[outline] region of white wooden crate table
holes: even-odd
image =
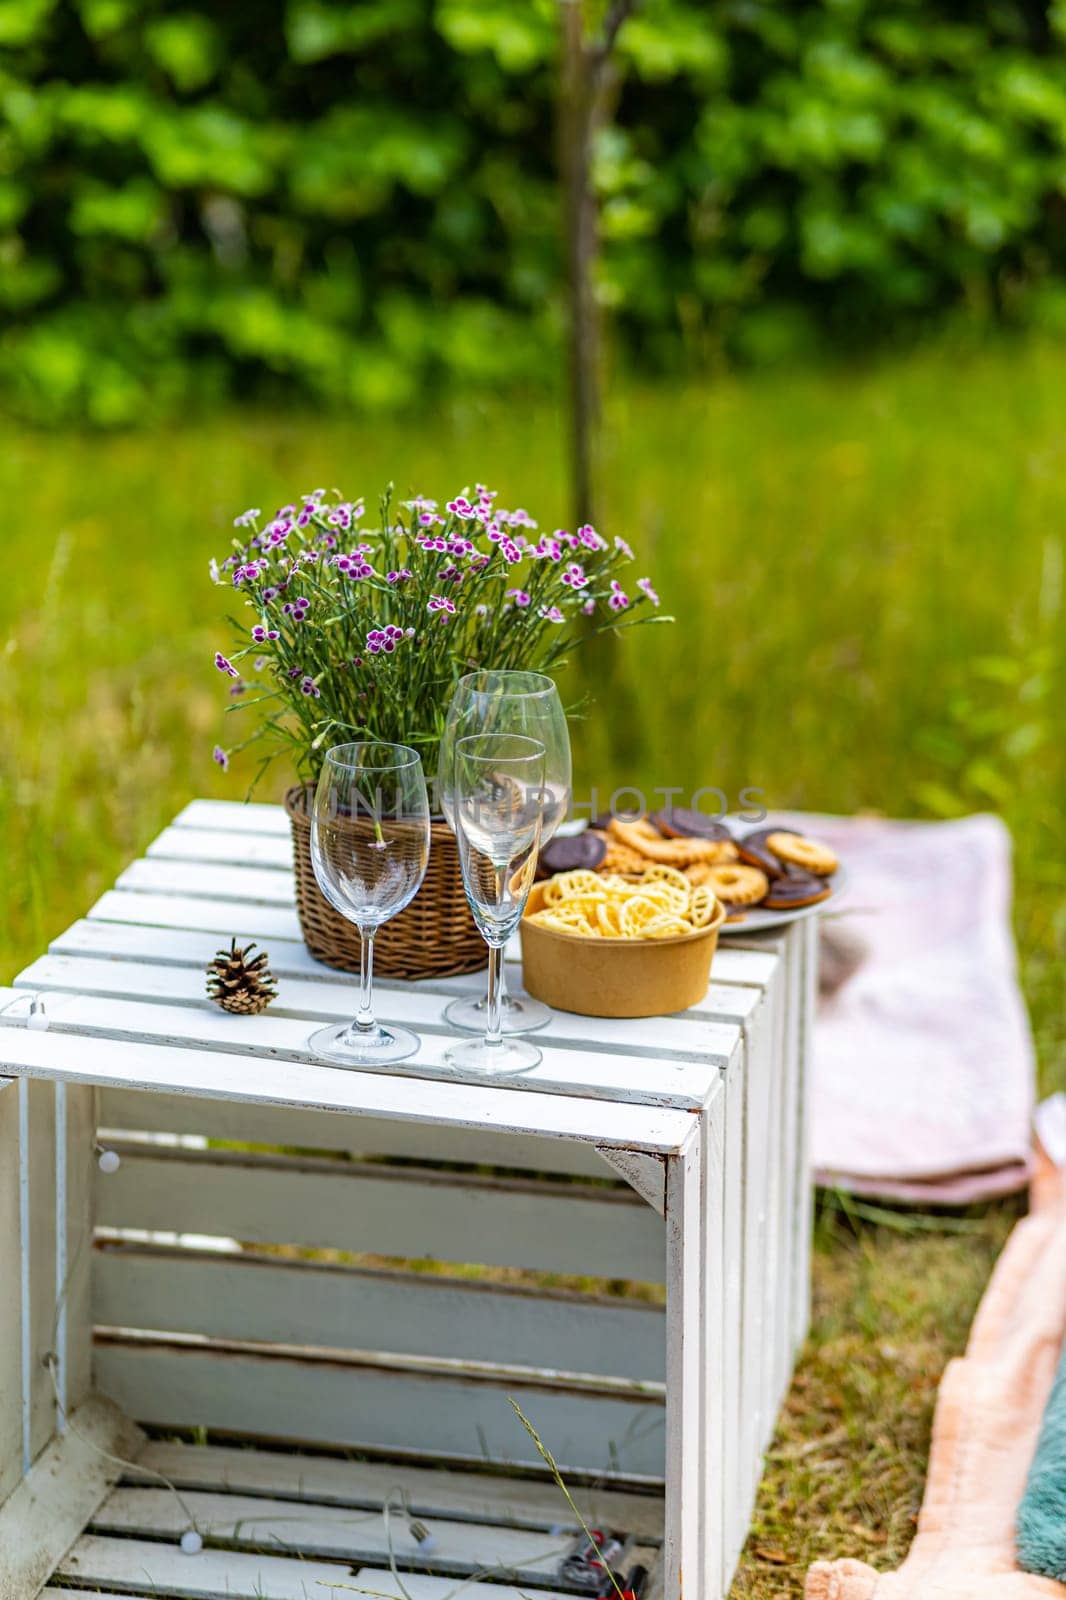
[[[446,1067],[445,1003],[483,977],[375,985],[380,1014],[423,1035],[418,1058],[385,1072],[318,1065],[305,1047],[314,1026],[351,1015],[356,980],[314,962],[301,942],[295,913],[287,823],[280,807],[195,801],[0,1000],[0,1349],[0,1595],[10,1600],[83,1591],[192,1600],[293,1600],[358,1591],[428,1600],[506,1600],[596,1593],[564,1563],[581,1530],[510,1401],[515,1400],[561,1468],[590,1526],[621,1536],[620,1570],[648,1600],[717,1600],[728,1586],[746,1531],[764,1452],[807,1322],[810,1210],[804,1114],[815,924],[717,952],[707,999],[683,1015],[628,1022],[555,1014],[536,1070],[509,1082],[465,1081]],[[205,964],[232,935],[267,948],[281,993],[261,1017],[230,1017],[205,1000]],[[185,1555],[177,1540],[193,1524],[207,1548]],[[117,1171],[100,1171],[101,1149],[120,1156]],[[29,1025],[34,1002],[49,1026]]]

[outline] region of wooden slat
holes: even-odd
[[[142,1045],[164,1044],[243,1057],[251,1068],[264,1057],[302,1069],[315,1064],[307,1039],[325,1021],[348,1021],[347,1010],[290,1017],[271,1011],[259,1016],[233,1016],[206,1001],[186,1006],[131,1000],[118,1003],[102,997],[63,992],[53,993],[48,1009],[53,1034],[77,1033],[80,1038],[126,1039]],[[727,1058],[709,1052],[700,1059],[660,1058],[571,1049],[545,1043],[540,1063],[521,1077],[522,1088],[529,1094],[581,1095],[591,1099],[695,1111],[702,1105]],[[407,1080],[433,1080],[454,1084],[462,1077],[446,1059],[456,1035],[421,1031],[418,1054],[403,1064]],[[381,1020],[396,1021],[396,1008],[388,1008]],[[740,1036],[729,1030],[731,1048]]]
[[[640,1153],[605,1150],[600,1154],[611,1169],[617,1173],[661,1216],[665,1217],[665,1191],[666,1185],[665,1162],[662,1157]]]
[[[88,911],[88,918],[128,924],[215,932],[227,929],[240,932],[243,939],[285,939],[293,942],[300,940],[300,929],[295,910],[283,907],[251,903],[241,904],[238,911],[231,900],[175,894],[126,893],[116,889],[105,892]],[[239,930],[232,929],[235,923],[239,923]]]
[[[781,1182],[778,1229],[780,1272],[778,1277],[774,1345],[774,1415],[778,1412],[789,1387],[793,1360],[793,1337],[796,1318],[794,1302],[796,1287],[794,1272],[795,1251],[798,1245],[799,1209],[798,1134],[801,1063],[801,1019],[804,976],[804,922],[786,929],[784,972],[786,999],[781,1055],[783,1077],[780,1101],[781,1131]]]
[[[51,954],[111,959],[115,958],[168,966],[191,966],[202,971],[222,943],[235,933],[240,944],[253,936],[232,928],[232,918],[215,933],[192,929],[81,919],[50,943]],[[744,961],[755,962],[747,981],[717,981],[717,963],[728,952],[716,953],[714,977],[704,1000],[684,1013],[685,1022],[742,1023],[761,999],[764,957],[741,951]],[[292,977],[330,984],[352,995],[354,975],[328,967],[314,959],[304,944],[296,939],[271,939],[269,952],[272,969],[280,979]],[[449,978],[426,979],[414,984],[379,975],[379,990],[411,990],[453,998],[458,994],[483,994],[486,974],[477,972]],[[601,1043],[616,1043],[623,1048],[654,1047],[656,1019],[592,1019],[606,1031],[596,1036]],[[508,961],[508,984],[512,993],[522,994],[520,960]],[[554,1026],[574,1025],[573,1015],[559,1013]],[[97,993],[105,990],[102,975],[92,987]]]
[[[120,874],[116,882],[117,890],[152,895],[204,896],[216,900],[252,905],[286,908],[296,903],[292,876],[271,868],[237,867],[218,864],[143,858],[135,861]]]
[[[97,1172],[95,1146],[97,1120],[96,1091],[91,1087],[72,1085],[55,1090],[65,1099],[66,1149],[66,1224],[63,1317],[54,1319],[53,1347],[62,1355],[62,1401],[69,1412],[87,1400],[91,1387],[91,1282],[94,1180]]]
[[[739,1086],[737,1078],[725,1075],[721,1092],[701,1124],[698,1314],[694,1330],[700,1341],[701,1406],[700,1493],[701,1564],[707,1595],[718,1596],[726,1591],[727,1475],[731,1464],[727,1436],[731,1423],[729,1404],[736,1376],[736,1303],[730,1301],[726,1277],[726,1232],[731,1206],[730,1187],[735,1179],[731,1167],[727,1170],[725,1143],[730,1088]]]
[[[735,945],[732,940],[725,942],[720,940],[713,959],[713,974],[716,982],[722,984],[749,986],[764,988],[771,982],[778,963],[778,956],[772,951]]]
[[[796,1146],[797,1153],[795,1227],[792,1262],[793,1274],[793,1307],[792,1352],[795,1358],[806,1339],[810,1316],[811,1276],[810,1268],[813,1222],[814,1186],[810,1163],[810,1078],[813,1048],[813,1031],[817,999],[819,948],[819,919],[812,919],[802,924],[803,970],[798,1023],[800,1062],[797,1091]]]
[[[613,1175],[593,1147],[541,1137],[500,1134],[494,1132],[304,1110],[117,1089],[100,1090],[100,1126],[103,1130],[196,1135],[215,1140],[316,1151],[345,1151],[358,1156],[389,1156],[422,1161],[473,1164],[600,1178]]]
[[[56,1410],[51,1378],[44,1359],[53,1346],[57,1300],[56,1265],[55,1112],[53,1089],[47,1084],[31,1083],[27,1086],[29,1138],[28,1157],[28,1190],[24,1192],[29,1204],[28,1264],[31,1323],[30,1344],[30,1456],[35,1460],[52,1438],[56,1423]],[[29,1037],[39,1040],[48,1036],[36,1032]]]
[[[388,1462],[380,1463],[239,1447],[204,1446],[153,1439],[138,1458],[145,1467],[154,1469],[180,1487],[272,1496],[359,1508],[379,1506],[390,1486],[403,1485],[415,1516],[471,1516],[483,1521],[544,1530],[570,1525],[573,1517],[554,1482],[441,1470]],[[661,1542],[663,1531],[663,1502],[659,1495],[626,1493],[596,1484],[568,1486],[588,1525],[630,1532],[645,1544]]]
[[[479,1263],[651,1281],[664,1278],[663,1226],[656,1214],[628,1191],[556,1183],[460,1176],[430,1170],[213,1151],[155,1150],[124,1146],[120,1171],[97,1178],[97,1221],[103,1227],[215,1235],[258,1244],[288,1244],[449,1261],[473,1255]]]
[[[239,832],[234,830],[202,830],[173,826],[166,829],[148,846],[147,855],[152,859],[271,868],[291,874],[293,869],[293,849],[288,837],[266,833]]]
[[[776,982],[770,988],[764,1005],[746,1028],[746,1078],[744,1152],[745,1196],[744,1204],[745,1236],[744,1243],[742,1404],[737,1418],[744,1470],[740,1482],[741,1499],[737,1517],[747,1524],[758,1483],[771,1410],[765,1381],[768,1309],[767,1294],[775,1292],[768,1271],[768,1208],[771,1177],[770,1133],[773,1104],[773,1079],[774,1017],[781,1002]]]
[[[14,1080],[0,1080],[0,1281],[6,1288],[0,1299],[0,1505],[17,1486],[23,1474],[23,1448],[22,1325],[20,1279],[21,1244],[20,1235],[19,1086]]]
[[[32,1032],[23,1027],[0,1023],[0,1073],[115,1087],[157,1090],[253,1103],[360,1113],[409,1121],[563,1138],[667,1154],[680,1147],[690,1129],[690,1113],[663,1108],[596,1101],[581,1097],[528,1092],[518,1088],[420,1080],[414,1096],[411,1078],[402,1072],[377,1074],[306,1064],[296,1074],[290,1064],[260,1056],[253,1060],[234,1053],[138,1043],[105,1037],[79,1036],[77,1051],[57,1056],[55,1032]],[[0,1006],[16,992],[0,991]]]
[[[280,906],[252,903],[238,903],[231,900],[177,893],[165,894],[110,890],[89,909],[87,921],[136,928],[215,934],[220,941],[236,934],[242,942],[259,941],[285,942],[286,948],[300,945],[301,932],[295,911]],[[714,1006],[719,1004],[722,989],[765,987],[778,963],[774,954],[719,946],[712,965]],[[467,976],[428,981],[425,986],[434,992],[454,994],[472,992],[476,977]],[[736,996],[726,1000],[719,1013],[726,1019],[746,1015],[754,1001]],[[69,948],[65,935],[53,942],[54,950]],[[694,1009],[697,1015],[703,1012],[702,1004]],[[400,986],[393,981],[386,980],[391,988]]]
[[[111,998],[169,1006],[182,1005],[211,1021],[214,1030],[194,1035],[229,1047],[273,1044],[273,1034],[257,1032],[257,1026],[284,1021],[291,1025],[278,1046],[306,1055],[307,1028],[299,1032],[295,1025],[350,1020],[356,1001],[352,986],[304,979],[287,979],[267,1016],[240,1018],[238,1027],[205,998],[205,970],[200,964],[177,967],[131,960],[100,960],[48,954],[21,972],[15,986],[38,992],[74,993],[78,1002]],[[580,1072],[583,1063],[601,1086],[610,1083],[610,1062],[618,1063],[615,1074],[624,1088],[629,1056],[644,1056],[686,1067],[698,1059],[723,1065],[738,1040],[737,1026],[678,1016],[633,1023],[627,1019],[604,1019],[559,1013],[540,1037],[543,1049],[581,1051],[574,1068]],[[426,1040],[420,1057],[433,1049],[429,1035],[442,1035],[444,1042],[435,1047],[438,1052],[454,1041],[455,1033],[444,1017],[445,997],[413,987],[391,988],[381,984],[375,996],[381,1020],[413,1027]],[[127,1032],[138,1015],[143,1015],[147,1034],[150,1016],[106,1006],[102,1014],[128,1019]],[[54,1019],[62,1019],[67,1013],[61,1005],[47,1008]],[[187,1018],[188,1027],[200,1026]]]
[[[56,1565],[121,1472],[114,1457],[135,1458],[144,1440],[138,1431],[107,1402],[95,1396],[73,1413],[71,1429],[61,1437],[53,1438],[21,1483],[0,1507],[0,1593],[4,1600],[34,1600]]]
[[[725,1076],[725,1107],[721,1157],[722,1165],[721,1208],[722,1290],[717,1314],[722,1328],[722,1374],[720,1391],[709,1390],[708,1404],[718,1409],[714,1421],[722,1441],[722,1466],[720,1492],[722,1499],[722,1589],[728,1591],[749,1524],[742,1496],[744,1465],[742,1400],[745,1351],[743,1339],[745,1207],[744,1123],[745,1119],[746,1059],[744,1051],[738,1051]],[[713,1214],[707,1214],[707,1247],[712,1250],[716,1230]],[[717,1197],[717,1187],[708,1185],[708,1200]]]
[[[290,824],[283,806],[279,804],[245,801],[221,801],[198,799],[189,803],[175,818],[172,826],[208,830],[219,829],[290,838]]]
[[[783,1307],[788,1302],[788,1291],[782,1280],[784,1253],[782,1236],[783,1134],[782,1105],[786,1090],[785,1042],[790,1019],[788,1013],[789,994],[785,961],[783,959],[774,980],[775,995],[771,1017],[770,1100],[766,1150],[766,1210],[767,1224],[763,1291],[764,1314],[762,1358],[760,1455],[764,1450],[772,1431],[779,1404],[778,1381],[778,1344]]]
[[[194,1558],[182,1554],[177,1544],[89,1536],[80,1539],[61,1565],[56,1581],[77,1581],[79,1590],[109,1588],[125,1597],[166,1595],[174,1600],[351,1600],[352,1590],[404,1600],[450,1600],[456,1585],[456,1579],[404,1573],[399,1581],[385,1569],[365,1567],[354,1577],[348,1565],[288,1557],[206,1549]],[[515,1587],[481,1582],[463,1586],[462,1600],[527,1600]],[[538,1591],[538,1600],[572,1600],[559,1590]],[[45,1590],[45,1597],[63,1590]]]
[[[225,1339],[255,1338],[273,1343],[385,1351],[599,1374],[665,1382],[664,1312],[639,1302],[441,1278],[431,1275],[355,1269],[253,1254],[240,1257],[172,1248],[111,1244],[97,1251],[94,1268],[94,1316],[97,1323],[117,1327],[200,1334]]]
[[[92,1518],[92,1532],[127,1537],[178,1539],[192,1516],[205,1539],[247,1551],[266,1549],[272,1553],[297,1555],[302,1559],[343,1559],[354,1565],[387,1565],[391,1553],[401,1570],[430,1564],[435,1573],[466,1577],[484,1569],[517,1583],[551,1581],[572,1544],[572,1536],[434,1516],[427,1524],[435,1543],[431,1556],[424,1559],[401,1516],[393,1514],[387,1526],[383,1513],[273,1499],[267,1497],[185,1491],[180,1501],[167,1488],[124,1487],[114,1490]],[[392,1512],[402,1510],[397,1501]]]
[[[662,1588],[667,1596],[681,1596],[694,1588],[702,1600],[718,1600],[718,1591],[704,1589],[704,1540],[715,1535],[714,1526],[706,1527],[703,1491],[704,1407],[703,1366],[708,1351],[701,1326],[703,1310],[701,1287],[702,1257],[702,1130],[697,1125],[685,1150],[667,1164],[667,1431],[665,1445],[667,1499]],[[708,1106],[707,1117],[721,1112],[721,1092]]]
[[[527,1383],[510,1376],[496,1380],[334,1359],[310,1359],[174,1342],[107,1338],[97,1343],[96,1367],[99,1386],[137,1420],[160,1428],[193,1426],[294,1442],[309,1442],[458,1461],[543,1466],[540,1457],[512,1410],[509,1397],[514,1395],[564,1471],[662,1480],[664,1411],[660,1395],[619,1395],[547,1382]]]

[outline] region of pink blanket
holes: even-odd
[[[1015,1521],[1066,1331],[1066,1197],[1062,1175],[1044,1168],[1034,1189],[1034,1213],[1016,1226],[1001,1256],[975,1318],[965,1356],[950,1363],[941,1382],[932,1437],[928,1478],[915,1541],[898,1572],[880,1575],[863,1561],[851,1559],[814,1563],[807,1576],[806,1600],[1066,1600],[1066,1586],[1019,1571],[1015,1561]]]
[[[943,823],[896,822],[876,818],[794,817],[790,821],[832,844],[846,864],[849,882],[839,903],[840,927],[867,945],[862,962],[834,996],[822,1002],[816,1024],[813,1099],[813,1158],[820,1180],[866,1195],[916,1202],[959,1204],[1022,1188],[1029,1179],[1035,1062],[1024,1004],[1018,987],[1011,924],[1011,846],[1006,827],[994,816],[978,815]]]

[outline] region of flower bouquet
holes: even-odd
[[[293,828],[298,908],[304,937],[313,954],[332,965],[358,971],[358,937],[322,897],[311,870],[309,799],[325,751],[335,744],[364,739],[408,744],[420,753],[428,779],[435,777],[440,736],[455,681],[477,668],[553,671],[582,638],[657,618],[658,598],[648,578],[622,581],[634,553],[620,537],[609,543],[590,526],[542,535],[527,511],[500,509],[495,493],[480,485],[443,506],[420,496],[394,507],[389,491],[382,499],[379,527],[364,527],[364,502],[333,499],[318,489],[263,523],[258,509],[237,517],[233,552],[210,567],[215,583],[232,585],[253,617],[231,618],[237,643],[214,657],[217,670],[231,680],[229,711],[251,721],[242,738],[214,748],[214,759],[225,769],[232,754],[258,743],[264,749],[260,772],[280,753],[290,753],[301,781],[285,798]],[[429,872],[413,904],[378,935],[379,969],[394,976],[415,977],[470,971],[484,964],[484,947],[466,907],[453,837],[443,822],[434,824]]]

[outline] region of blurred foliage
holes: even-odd
[[[561,328],[559,218],[554,152],[558,38],[556,0],[234,0],[224,6],[167,0],[0,0],[0,394],[23,415],[47,424],[82,417],[110,426],[227,396],[300,397],[366,409],[403,405],[443,381],[457,386],[544,381]],[[906,333],[957,312],[1066,329],[1066,287],[1060,279],[1066,212],[1066,0],[798,0],[788,7],[759,0],[645,0],[622,30],[595,166],[606,243],[597,286],[627,352],[647,366],[669,368],[733,358],[762,363],[814,349]]]

